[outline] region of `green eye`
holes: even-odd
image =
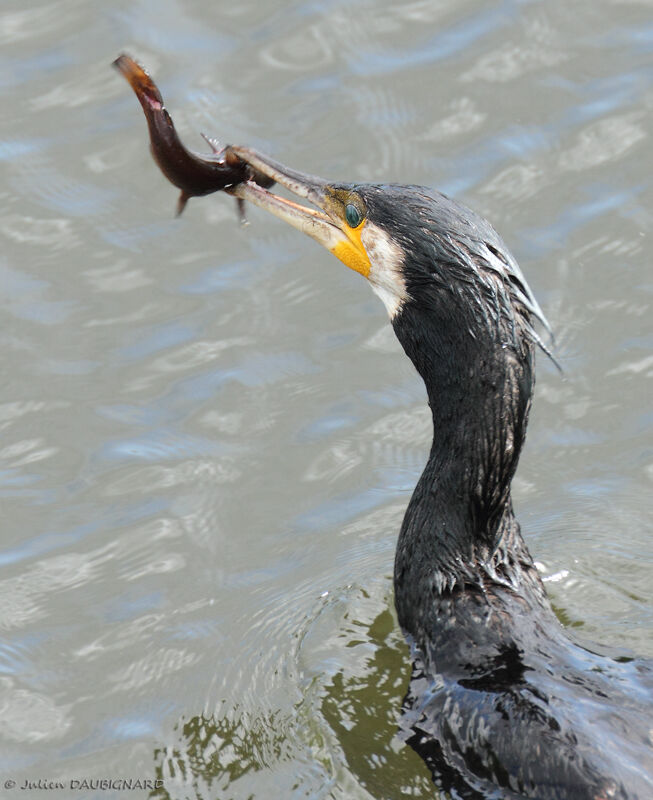
[[[348,204],[345,209],[345,218],[348,225],[353,228],[357,228],[361,224],[363,217],[361,213],[356,206],[352,204]]]

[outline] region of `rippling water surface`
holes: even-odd
[[[334,179],[422,182],[451,193],[490,218],[516,255],[556,332],[563,377],[542,357],[529,439],[515,485],[517,511],[561,618],[582,639],[653,656],[653,584],[650,551],[651,442],[653,183],[653,4],[649,2],[384,2],[233,3],[174,0],[5,2],[0,9],[0,136],[1,482],[3,517],[0,562],[0,762],[3,781],[162,780],[156,798],[386,798],[435,796],[422,762],[393,736],[408,673],[407,652],[393,614],[391,576],[395,541],[404,508],[425,461],[431,434],[423,387],[392,335],[382,307],[363,282],[309,240],[254,209],[243,230],[227,197],[191,201],[182,219],[173,219],[175,194],[149,158],[144,120],[133,94],[108,64],[125,49],[153,71],[185,140],[202,149],[199,131],[258,147],[291,165]],[[118,798],[148,795],[118,787],[80,789],[75,796]]]

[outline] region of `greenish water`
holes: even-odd
[[[514,252],[555,331],[564,377],[540,357],[533,416],[514,492],[518,516],[561,619],[582,639],[653,656],[653,574],[650,543],[653,448],[651,439],[653,168],[653,18],[647,2],[408,2],[212,3],[188,0],[6,2],[0,7],[0,145],[1,481],[3,520],[0,548],[0,784],[8,797],[300,798],[434,797],[423,763],[393,736],[409,670],[407,651],[394,619],[391,580],[394,546],[402,514],[428,453],[431,432],[423,388],[389,329],[384,309],[362,280],[309,240],[252,208],[244,230],[228,197],[192,200],[181,219],[173,219],[176,195],[151,162],[142,112],[128,87],[108,64],[125,49],[149,67],[187,144],[204,149],[198,132],[257,147],[294,167],[333,179],[423,182],[454,195],[489,218]],[[63,783],[64,788],[19,787],[39,780]],[[138,781],[161,781],[156,789],[128,787]]]

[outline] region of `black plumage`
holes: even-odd
[[[510,487],[524,440],[534,383],[534,348],[539,339],[531,322],[540,312],[512,256],[491,226],[472,212],[448,198],[417,187],[355,187],[366,203],[368,219],[384,230],[403,250],[402,276],[409,296],[391,323],[402,345],[425,382],[435,432],[428,462],[411,499],[400,532],[395,561],[395,600],[400,623],[411,644],[414,662],[410,687],[404,702],[403,736],[428,764],[437,784],[462,798],[529,797],[554,800],[643,799],[653,797],[652,665],[639,661],[618,662],[587,651],[570,641],[555,617],[513,512]]]

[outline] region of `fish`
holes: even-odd
[[[229,146],[221,146],[219,141],[201,134],[211,149],[211,153],[203,154],[187,149],[179,138],[171,117],[164,104],[162,95],[154,81],[142,66],[124,52],[112,64],[127,80],[140,102],[145,115],[149,131],[152,156],[164,175],[180,191],[175,214],[180,216],[190,198],[203,196],[222,190],[229,190],[241,183],[252,181],[266,189],[276,182],[255,169],[235,154]],[[240,222],[245,222],[244,201],[236,197]]]

